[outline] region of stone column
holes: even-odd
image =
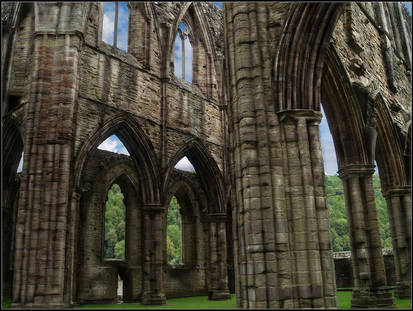
[[[411,298],[411,190],[410,186],[401,186],[386,190],[384,194],[387,204],[387,210],[389,219],[392,238],[392,242],[394,257],[394,261],[396,273],[397,287],[395,293],[396,296],[400,298]]]
[[[329,220],[329,212],[326,201],[324,169],[319,131],[319,124],[323,115],[318,111],[303,109],[286,110],[278,113],[280,121],[284,144],[284,169],[286,189],[286,204],[289,247],[291,253],[290,256],[295,259],[291,266],[291,302],[294,307],[307,308],[336,307],[336,288]]]
[[[49,32],[34,32],[32,80],[25,118],[27,120],[26,127],[24,165],[20,190],[18,212],[16,226],[16,247],[14,263],[15,270],[13,289],[12,307],[29,307],[54,306],[58,308],[68,305],[71,295],[67,282],[73,266],[68,250],[68,232],[71,226],[69,197],[74,129],[73,125],[77,104],[79,51],[82,41],[81,33],[58,33],[54,30]],[[57,16],[45,14],[49,20]],[[60,7],[65,8],[72,5],[65,3]],[[67,20],[62,15],[60,20]],[[73,15],[77,12],[73,7]],[[55,4],[43,4],[46,6]]]
[[[210,219],[209,227],[210,243],[209,248],[210,250],[209,263],[210,283],[208,299],[213,300],[221,300],[230,299],[230,296],[228,287],[227,264],[226,241],[226,214],[209,214],[209,221]]]
[[[142,304],[149,305],[159,305],[166,304],[166,298],[164,293],[163,270],[162,271],[163,264],[162,260],[163,254],[163,243],[162,217],[165,212],[165,207],[158,205],[146,205],[143,212],[144,218],[144,269],[143,273],[144,277],[144,288],[141,300]]]
[[[352,308],[361,308],[394,307],[394,300],[387,284],[384,262],[382,251],[377,213],[375,201],[372,177],[374,170],[374,165],[349,165],[339,170],[339,176],[342,180],[346,204],[347,215],[350,235],[350,243],[352,255],[352,260],[354,287],[352,301]]]

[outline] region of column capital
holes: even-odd
[[[383,192],[383,196],[386,197],[401,196],[406,195],[410,195],[411,193],[411,189],[410,185],[405,185],[407,186],[398,186],[390,187],[384,190]]]
[[[351,177],[358,176],[373,175],[373,174],[375,170],[375,166],[374,165],[364,164],[351,164],[339,169],[338,174],[339,178],[342,179],[346,179]]]
[[[310,109],[291,109],[289,110],[285,110],[277,112],[277,116],[278,115],[281,122],[290,118],[295,120],[297,121],[301,119],[305,119],[309,121],[314,121],[312,122],[320,123],[322,119],[322,113],[319,111],[314,110]]]

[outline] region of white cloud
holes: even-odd
[[[104,141],[97,147],[99,149],[121,154],[130,155],[126,148],[116,135],[113,135],[109,137]]]
[[[129,10],[127,7],[126,2],[119,2],[118,19],[117,45],[117,47],[127,52],[128,48],[128,34],[129,14]],[[115,2],[105,2],[104,7],[103,27],[102,32],[102,40],[107,43],[113,45],[114,43],[114,31],[115,11],[116,9]]]
[[[185,155],[175,166],[175,168],[180,170],[194,172],[195,170],[193,166],[186,156]]]
[[[127,7],[126,2],[120,2],[119,5],[118,27],[117,47],[127,52],[128,48],[128,34],[129,14],[129,10]]]
[[[114,12],[115,8],[111,9],[107,8],[107,5],[109,5],[112,3],[105,3],[105,11],[103,19],[102,40],[107,43],[113,45],[114,35]]]
[[[174,49],[174,75],[177,77],[182,78],[182,45],[181,40],[179,36],[179,34],[178,33],[175,40]]]

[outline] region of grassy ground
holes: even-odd
[[[126,303],[114,305],[82,305],[78,308],[95,308],[100,309],[105,308],[128,309],[236,309],[236,303],[235,294],[231,294],[231,300],[226,300],[218,301],[208,300],[208,296],[201,296],[181,298],[174,298],[168,299],[166,305],[158,306],[145,306],[139,303]]]
[[[208,300],[207,296],[203,296],[182,298],[172,298],[167,300],[167,305],[159,306],[142,306],[139,302],[133,303],[113,304],[101,304],[81,305],[77,308],[94,309],[236,309],[236,305],[235,294],[231,294],[231,299],[222,301],[212,301]],[[350,309],[352,293],[351,291],[337,291],[338,309]],[[395,301],[398,309],[411,309],[411,299],[400,299],[396,298]],[[4,298],[2,308],[8,308],[11,302],[11,298]]]

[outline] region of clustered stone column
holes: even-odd
[[[225,16],[227,47],[229,115],[233,185],[233,214],[235,266],[237,303],[237,308],[329,308],[337,305],[329,219],[324,182],[324,172],[318,126],[322,114],[311,110],[290,110],[277,113],[274,101],[274,90],[271,84],[273,55],[269,49],[268,38],[278,34],[269,32],[271,23],[268,4],[243,2],[226,4]]]
[[[166,299],[163,288],[164,284],[163,279],[163,265],[162,261],[163,253],[162,245],[163,238],[162,221],[162,217],[165,212],[165,207],[156,205],[146,205],[143,212],[144,222],[144,269],[143,273],[144,277],[144,287],[141,302],[146,305],[159,305],[166,304]]]
[[[353,308],[394,307],[394,300],[390,289],[387,285],[385,269],[380,237],[377,211],[376,209],[372,176],[375,170],[373,165],[354,165],[345,166],[339,170],[339,177],[343,180],[343,185],[350,236],[350,244],[351,248],[354,286],[352,300],[351,304]]]
[[[395,291],[395,295],[400,298],[411,298],[411,190],[410,186],[402,186],[389,189],[383,193],[387,203],[387,208],[392,238],[392,242],[396,275],[397,286]]]
[[[78,34],[57,34],[54,30],[48,33],[37,32],[34,36],[33,65],[29,101],[27,105],[24,165],[20,190],[16,230],[16,248],[14,264],[13,306],[31,306],[35,307],[44,305],[60,307],[68,304],[68,291],[65,287],[67,281],[68,267],[73,266],[66,254],[68,229],[70,225],[69,220],[69,198],[70,168],[72,158],[73,126],[78,84],[78,67],[81,38]]]
[[[208,298],[211,300],[219,300],[230,299],[230,296],[228,286],[227,263],[226,233],[226,214],[215,213],[215,214],[208,214],[209,222],[209,277],[210,279],[208,292],[209,290]]]
[[[322,116],[321,112],[307,109],[295,109],[283,111],[278,113],[281,124],[282,137],[284,144],[283,153],[283,160],[284,164],[286,205],[289,239],[291,255],[296,261],[291,270],[291,275],[293,282],[292,297],[296,299],[293,303],[293,307],[304,307],[317,308],[325,306],[330,307],[336,306],[336,288],[334,267],[332,253],[331,237],[329,221],[329,212],[326,200],[324,170],[319,130],[319,126]]]

